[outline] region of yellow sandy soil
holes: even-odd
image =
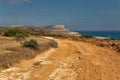
[[[120,80],[120,54],[115,52],[115,51],[105,48],[101,48],[94,45],[88,43],[72,41],[68,40],[56,39],[57,43],[58,41],[59,47],[56,49],[51,49],[37,56],[33,59],[29,60],[24,60],[10,68],[5,70],[1,70],[0,73],[0,80]]]

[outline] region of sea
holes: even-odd
[[[75,31],[78,32],[81,34],[89,35],[97,37],[101,37],[114,38],[120,38],[120,31]]]

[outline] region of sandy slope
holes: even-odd
[[[21,61],[20,64],[18,64],[11,68],[6,70],[1,70],[0,73],[0,80],[120,80],[120,54],[106,48],[102,48],[86,43],[82,42],[78,42],[67,40],[56,40],[58,43],[59,44],[59,48],[55,49],[50,49],[49,51],[42,53],[44,54],[39,55],[35,58],[30,60],[25,61]]]

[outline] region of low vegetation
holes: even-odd
[[[115,50],[116,52],[120,52],[120,39],[118,38],[114,38],[104,39],[100,39],[93,36],[88,35],[74,36],[65,36],[67,35],[64,36],[60,37],[62,36],[58,37],[60,36],[56,36],[56,38],[63,39],[67,39],[76,41],[80,41],[93,44],[100,47],[105,47]]]
[[[50,48],[58,48],[58,43],[53,40],[50,40],[48,43],[43,45],[44,44],[40,44],[39,46],[39,50],[37,51],[42,52],[48,50]]]
[[[30,35],[28,33],[21,30],[15,29],[10,29],[3,33],[3,36],[12,37],[16,37],[20,35],[22,35],[28,37]]]
[[[51,48],[56,48],[58,47],[57,43],[53,40],[51,40],[41,37],[32,37],[26,38],[26,41],[25,39],[22,45],[18,44],[21,42],[16,42],[16,40],[14,38],[10,37],[0,37],[0,42],[2,46],[0,46],[0,67],[4,68],[8,68],[16,63],[18,63],[20,60],[25,59],[30,59],[43,52],[44,51],[45,51]],[[22,36],[20,37],[19,35],[20,39]]]
[[[0,54],[0,67],[7,68],[8,68],[14,64],[12,63],[17,63],[22,59],[29,59],[34,57],[34,55],[32,55],[32,53],[30,49],[23,48],[19,47],[15,48],[7,48],[7,49],[12,51],[10,53],[6,53]]]
[[[32,39],[28,41],[26,41],[23,43],[23,47],[29,48],[34,50],[38,50],[39,49],[39,45],[37,41],[33,39]]]
[[[120,40],[120,38],[109,38],[112,40]]]
[[[58,43],[53,40],[52,40],[47,44],[50,46],[54,48],[58,48]]]

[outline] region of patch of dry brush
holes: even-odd
[[[33,55],[32,54],[32,53],[30,49],[28,49],[19,47],[17,48],[6,48],[10,51],[12,51],[10,53],[6,53],[0,54],[0,67],[6,68],[10,68],[8,67],[10,66],[14,63],[18,63],[20,61],[18,60],[25,59],[29,59],[35,56]]]
[[[15,39],[11,39],[7,38],[4,37],[4,41],[2,37],[0,40],[2,46],[0,48],[0,67],[4,68],[8,68],[14,64],[19,62],[20,60],[24,59],[28,59],[32,58],[41,53],[44,51],[48,50],[50,48],[57,48],[58,47],[57,43],[53,40],[49,40],[43,41],[45,43],[43,43],[40,41],[38,41],[39,47],[38,45],[39,49],[37,50],[33,50],[28,47],[22,47],[20,44],[20,42],[16,42]],[[41,38],[39,38],[41,39],[37,38],[40,40],[46,40]],[[5,44],[6,43],[8,44]]]

